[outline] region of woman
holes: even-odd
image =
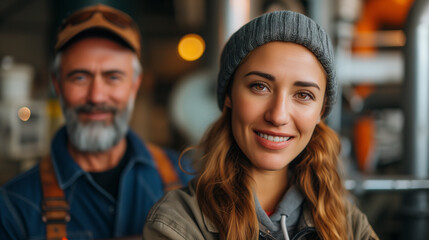
[[[207,132],[200,145],[204,156],[197,161],[197,177],[188,187],[170,192],[154,206],[148,216],[143,235],[144,239],[336,239],[378,239],[364,215],[346,200],[346,193],[337,170],[340,145],[337,135],[322,121],[330,111],[335,99],[336,90],[333,51],[328,35],[314,22],[303,15],[288,11],[279,11],[263,15],[246,24],[229,39],[222,53],[218,83],[218,102],[223,114]]]

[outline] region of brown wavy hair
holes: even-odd
[[[203,152],[203,156],[196,161],[198,174],[196,189],[197,200],[205,216],[209,218],[218,229],[220,240],[233,239],[244,240],[258,238],[259,229],[254,200],[253,191],[254,182],[250,174],[251,164],[236,144],[231,129],[231,112],[230,108],[224,108],[222,115],[209,129],[202,140],[199,147]],[[340,142],[335,132],[322,122],[317,125],[307,146],[303,151],[289,166],[293,174],[291,181],[299,186],[306,198],[312,213],[317,233],[321,239],[347,239],[347,230],[345,209],[344,196],[346,192],[337,170],[337,166],[339,158]]]

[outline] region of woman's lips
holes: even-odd
[[[271,150],[279,150],[284,148],[288,146],[293,138],[294,137],[283,134],[277,134],[269,132],[265,132],[255,131],[257,141],[260,144],[264,147]]]

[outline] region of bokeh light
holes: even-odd
[[[178,45],[178,52],[179,54],[184,60],[189,61],[194,61],[200,58],[203,54],[205,50],[205,42],[202,37],[196,34],[188,34],[184,36],[183,36],[180,41]]]
[[[18,116],[20,120],[25,121],[29,120],[29,119],[31,115],[31,110],[27,107],[21,107],[18,111]]]

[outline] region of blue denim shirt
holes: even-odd
[[[53,164],[60,187],[65,191],[65,195],[70,205],[71,220],[67,224],[68,240],[110,238],[137,235],[141,234],[146,216],[153,204],[162,197],[164,193],[162,181],[148,150],[134,132],[130,131],[126,134],[127,144],[127,149],[130,153],[131,158],[121,174],[117,200],[96,183],[92,178],[90,174],[84,171],[74,162],[67,149],[67,134],[64,126],[55,136],[51,145],[51,156],[53,160]],[[0,240],[28,239],[32,240],[45,239],[46,227],[42,221],[41,212],[42,193],[39,172],[39,165],[11,180],[0,187]],[[167,155],[173,161],[181,181],[185,185],[192,177],[179,170],[177,154],[166,150]]]

